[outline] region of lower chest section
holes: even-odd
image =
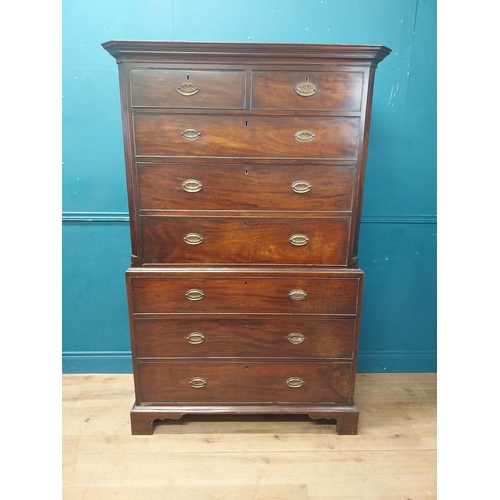
[[[319,403],[333,405],[352,404],[363,275],[360,271],[341,271],[321,272],[304,270],[300,272],[247,271],[233,272],[190,270],[142,270],[127,273],[137,403],[146,405],[187,404],[194,405],[255,404],[288,404]]]

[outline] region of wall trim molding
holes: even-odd
[[[366,351],[358,354],[358,373],[435,373],[437,369],[437,351]],[[132,374],[132,369],[131,351],[94,351],[90,352],[68,351],[62,353],[62,374],[98,373],[111,373]]]
[[[130,220],[128,212],[62,212],[62,223],[87,223],[116,222],[129,223]]]
[[[433,373],[437,373],[437,351],[359,351],[358,358],[357,373],[424,373],[428,372]]]
[[[367,215],[361,217],[361,223],[365,223],[388,224],[437,224],[437,215],[428,214],[416,215],[407,215],[403,214],[401,215]]]
[[[92,373],[132,373],[132,362],[131,351],[67,351],[62,353],[62,374]]]
[[[97,223],[108,222],[129,223],[130,220],[128,212],[62,212],[62,223]],[[416,215],[370,215],[362,216],[361,223],[370,224],[437,224],[437,215],[428,214]]]

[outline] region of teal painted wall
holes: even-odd
[[[358,260],[366,275],[360,338],[359,372],[436,372],[436,2],[431,0],[208,0],[193,2],[178,0],[63,0],[63,115],[62,119],[63,141],[62,200],[63,205],[62,322],[63,373],[118,373],[131,371],[130,347],[124,273],[130,262],[130,248],[117,67],[113,59],[100,45],[111,39],[369,44],[383,44],[393,51],[377,68]]]

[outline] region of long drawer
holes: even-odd
[[[135,272],[131,267],[127,273],[130,302],[130,307],[133,313],[187,313],[191,314],[224,313],[278,314],[318,314],[355,316],[358,312],[363,272],[346,273],[343,277],[334,277],[328,273],[324,273],[329,277],[320,278],[304,275],[286,277],[280,276],[253,276],[251,272],[240,276],[233,272],[230,277],[214,276],[193,271],[178,275],[168,272]]]
[[[352,207],[354,180],[354,166],[274,165],[245,164],[239,165],[219,165],[179,163],[171,164],[137,163],[137,171],[140,209],[189,210],[262,210],[327,211],[350,212]]]
[[[339,117],[262,116],[258,115],[246,116],[193,114],[142,114],[138,113],[134,115],[135,149],[136,156],[158,156],[255,157],[312,158],[333,158],[347,160],[357,160],[360,118],[353,116]]]
[[[240,357],[245,358],[255,357],[264,358],[331,358],[352,359],[356,323],[355,319],[336,318],[320,319],[289,316],[277,318],[263,318],[243,317],[235,318],[202,316],[186,318],[182,315],[170,315],[166,318],[137,317],[133,319],[133,333],[135,341],[136,354],[138,358],[158,357],[209,358],[217,357],[224,358]]]
[[[217,217],[182,217],[144,216],[141,219],[141,234],[143,249],[142,261],[147,264],[170,263],[192,263],[218,264],[226,263],[251,264],[308,264],[345,266],[347,262],[350,225],[350,218],[299,218]]]
[[[244,361],[240,362],[213,362],[199,361],[190,363],[184,362],[149,362],[139,361],[137,365],[138,399],[141,404],[193,403],[197,404],[212,403],[271,403],[306,402],[338,404],[346,404],[348,401],[352,367],[351,363],[276,362],[271,364],[263,362]]]

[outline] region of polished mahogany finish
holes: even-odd
[[[131,70],[130,77],[132,106],[136,107],[196,109],[204,108],[237,109],[242,109],[246,107],[245,70],[233,71],[218,71],[171,69],[156,69],[140,68]],[[176,88],[176,92],[171,92],[172,88]]]
[[[356,327],[356,318],[333,318],[332,316],[276,315],[272,317],[252,314],[231,315],[223,314],[189,315],[172,313],[159,315],[145,314],[134,314],[133,327],[137,358],[255,358],[342,359],[349,360],[353,358],[354,338]]]
[[[149,272],[144,268],[140,270],[128,269],[127,280],[130,295],[133,299],[130,308],[133,313],[187,313],[191,315],[203,313],[302,314],[323,314],[356,316],[359,312],[363,274],[360,270],[343,270],[342,274],[331,272],[320,273],[305,269],[301,272],[277,274],[273,269],[261,272],[242,270],[229,273],[223,270],[210,272],[193,270],[172,273],[170,269]],[[188,290],[198,290],[202,292],[202,297],[195,296],[190,300]],[[298,290],[305,292],[304,296],[291,293]]]
[[[347,248],[350,226],[350,218],[310,218],[242,217],[202,217],[142,216],[141,221],[141,235],[143,246],[143,260],[145,265],[167,263],[188,264],[267,264],[274,265],[311,264],[335,266],[346,266],[348,257]]]
[[[262,164],[255,163],[233,164],[187,163],[183,162],[169,163],[138,162],[136,166],[138,182],[140,210],[144,215],[147,211],[156,210],[183,211],[187,210],[208,211],[287,211],[294,207],[294,213],[306,211],[329,212],[350,215],[353,203],[354,169],[352,165]]]
[[[349,404],[351,368],[351,362],[308,362],[300,361],[272,362],[272,370],[268,361],[255,362],[255,360],[222,362],[210,361],[141,361],[137,364],[139,384],[139,399],[147,405],[164,405],[174,401],[183,404],[188,403],[196,405],[224,403],[243,404],[257,401],[279,403],[323,403],[343,405]],[[193,387],[197,382],[200,387]]]
[[[364,71],[314,71],[252,71],[252,109],[284,109],[309,110],[361,111]],[[296,98],[300,93],[300,87],[294,94],[288,90],[307,83],[311,85],[310,95],[302,95],[303,98]],[[307,94],[307,89],[301,93]]]
[[[313,418],[335,419],[338,434],[356,434],[358,418],[354,395],[361,303],[364,275],[357,265],[357,248],[375,67],[391,52],[384,46],[112,41],[102,45],[118,61],[119,69],[133,264],[126,273],[136,400],[131,413],[132,434],[151,434],[155,420],[180,418],[185,414],[306,414]]]
[[[208,157],[305,158],[356,160],[358,152],[358,140],[360,133],[360,118],[351,116],[333,117],[260,116],[255,114],[251,117],[216,114],[157,114],[135,113],[133,120],[135,135],[135,151],[138,158],[147,156],[158,157],[188,157],[193,156]],[[306,136],[301,140],[296,138],[297,132],[309,132],[312,136]],[[186,131],[194,131],[189,136]]]

